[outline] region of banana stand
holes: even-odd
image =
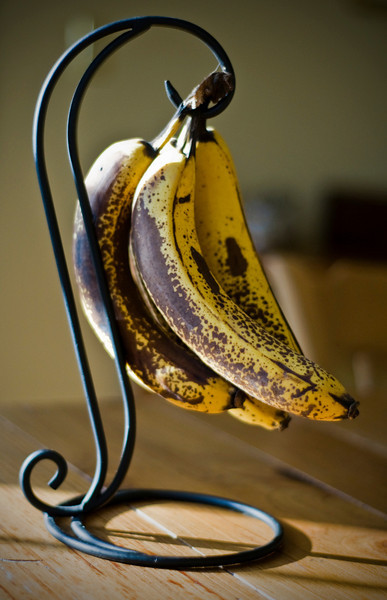
[[[102,63],[115,51],[124,44],[155,26],[176,28],[192,34],[205,43],[215,56],[222,71],[231,75],[233,84],[228,93],[212,106],[201,107],[204,117],[209,118],[221,113],[232,99],[235,79],[231,63],[223,49],[213,37],[201,28],[189,22],[169,17],[149,16],[117,21],[95,30],[71,46],[52,68],[41,90],[36,107],[33,129],[33,145],[35,164],[68,319],[82,381],[95,444],[96,468],[90,487],[86,494],[54,507],[41,500],[32,489],[32,473],[37,464],[47,459],[56,465],[56,473],[47,484],[53,489],[58,489],[67,476],[67,463],[63,456],[54,450],[40,450],[27,457],[20,470],[20,485],[28,501],[43,513],[47,529],[57,539],[76,550],[109,560],[149,567],[176,569],[202,568],[237,564],[264,558],[278,550],[282,542],[283,531],[279,522],[270,515],[254,507],[231,499],[210,495],[172,490],[146,489],[119,490],[128,470],[135,446],[136,418],[133,394],[126,370],[124,354],[107,284],[77,149],[77,126],[79,110],[86,90],[93,76]],[[69,109],[67,127],[68,154],[99,287],[108,319],[115,357],[115,364],[122,395],[125,424],[120,461],[112,481],[106,486],[108,456],[107,443],[82,333],[47,173],[44,146],[46,113],[53,90],[61,75],[74,58],[90,45],[108,36],[116,36],[96,56],[85,71],[76,88]],[[160,501],[164,500],[204,504],[242,513],[265,522],[272,529],[273,537],[268,543],[242,552],[212,556],[182,557],[150,555],[125,548],[101,539],[87,529],[86,518],[108,506]],[[167,83],[166,87],[169,98],[179,111],[188,110],[194,113],[195,108],[187,108],[172,85]]]

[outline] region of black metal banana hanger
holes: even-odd
[[[102,63],[119,47],[154,26],[163,26],[181,29],[194,35],[206,44],[216,57],[222,70],[230,74],[234,82],[234,71],[225,51],[211,35],[201,28],[189,22],[169,17],[147,16],[117,21],[99,28],[82,38],[67,50],[54,65],[42,87],[36,106],[33,129],[33,147],[36,169],[74,346],[85,394],[95,444],[96,464],[93,480],[87,493],[55,506],[50,505],[39,499],[32,489],[31,476],[35,465],[46,458],[53,461],[58,469],[48,484],[56,490],[67,476],[67,462],[56,450],[39,450],[27,457],[20,470],[20,485],[29,502],[44,513],[46,527],[53,536],[74,549],[106,559],[144,566],[177,569],[209,567],[241,563],[266,557],[278,549],[282,541],[283,531],[279,522],[270,515],[256,508],[237,501],[211,495],[172,490],[142,489],[119,490],[130,464],[134,449],[136,425],[134,398],[126,370],[124,353],[107,284],[77,149],[77,123],[80,106],[90,80]],[[77,86],[70,105],[67,130],[68,153],[101,294],[108,318],[115,356],[115,363],[123,400],[125,428],[119,465],[111,482],[105,486],[108,458],[106,439],[91,372],[82,335],[46,168],[44,145],[45,119],[50,98],[57,81],[71,61],[89,45],[107,36],[119,33],[94,59],[84,73]],[[221,507],[249,515],[267,523],[274,533],[273,539],[264,545],[243,552],[213,556],[182,557],[150,555],[125,548],[98,538],[87,530],[84,521],[87,515],[108,505],[135,503],[143,501],[167,500],[197,503]],[[202,113],[207,119],[218,114],[232,101],[234,84],[229,93],[211,107],[202,108]],[[186,110],[179,95],[170,83],[166,85],[168,96],[180,112]],[[57,522],[64,516],[70,520],[71,533]]]

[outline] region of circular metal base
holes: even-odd
[[[71,517],[71,526],[72,534],[65,531],[58,523],[58,518],[45,513],[45,520],[48,531],[56,538],[74,549],[109,560],[143,566],[158,568],[182,569],[212,567],[236,564],[262,559],[279,549],[283,538],[283,530],[281,524],[272,516],[252,506],[236,501],[221,497],[204,494],[171,490],[144,489],[120,490],[108,504],[104,505],[105,508],[119,504],[128,504],[139,502],[161,500],[195,503],[224,508],[250,516],[267,524],[273,531],[273,538],[265,544],[245,551],[212,556],[192,556],[180,557],[151,555],[122,547],[106,541],[89,532],[84,523],[85,518],[92,513],[87,513],[83,516]]]

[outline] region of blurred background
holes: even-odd
[[[0,7],[1,85],[0,108],[1,282],[2,335],[1,354],[1,403],[80,398],[82,392],[33,163],[31,137],[33,114],[39,90],[52,65],[71,43],[95,28],[112,21],[147,14],[160,14],[188,19],[208,30],[224,46],[234,66],[237,80],[236,93],[229,108],[212,122],[227,140],[235,160],[251,230],[281,304],[306,353],[341,377],[347,386],[363,395],[386,388],[387,225],[387,3],[375,0],[292,0],[243,0],[237,3],[226,0],[197,0],[193,2],[142,0],[68,0],[62,3],[49,0],[2,0]],[[82,161],[85,171],[107,145],[122,138],[138,136],[152,139],[172,115],[172,108],[164,93],[163,80],[170,79],[183,97],[216,66],[212,55],[198,39],[171,29],[156,28],[122,48],[101,68],[86,96],[80,116],[79,141]],[[66,250],[71,262],[71,236],[76,194],[67,161],[65,133],[66,115],[74,86],[98,48],[83,53],[70,67],[57,85],[47,117],[46,151],[48,168]],[[84,333],[99,393],[103,396],[114,396],[119,388],[109,359],[85,324]]]

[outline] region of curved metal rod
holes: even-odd
[[[97,468],[91,488],[84,498],[82,504],[85,510],[94,508],[97,502],[98,507],[111,498],[122,482],[130,463],[134,448],[136,425],[135,410],[133,394],[126,371],[126,364],[124,352],[106,279],[99,246],[93,222],[93,218],[79,157],[77,138],[77,129],[80,107],[89,83],[99,67],[112,53],[125,43],[142,32],[131,30],[120,35],[105,47],[95,58],[84,73],[78,84],[72,99],[68,116],[67,137],[69,159],[83,217],[85,229],[89,243],[99,289],[107,315],[114,352],[117,373],[124,402],[124,436],[120,461],[115,477],[107,489],[101,493],[101,475]],[[97,453],[102,432],[99,426],[99,422],[95,423],[92,416],[93,433],[97,443]],[[107,463],[107,455],[103,461]]]
[[[67,464],[62,455],[55,451],[51,450],[40,450],[31,454],[23,463],[20,473],[20,484],[24,493],[34,507],[46,512],[47,504],[41,501],[33,492],[31,484],[31,473],[36,464],[37,464],[43,460],[47,459],[55,463],[57,467],[57,471],[47,484],[53,489],[57,489],[65,479],[67,474]]]
[[[83,217],[85,229],[87,235],[98,285],[107,316],[115,358],[117,372],[124,402],[124,436],[120,461],[115,475],[109,486],[97,498],[92,487],[83,500],[84,509],[94,509],[96,499],[98,507],[108,501],[120,486],[129,466],[134,449],[136,425],[134,399],[126,369],[126,363],[124,351],[105,274],[103,263],[94,225],[93,218],[78,151],[77,130],[80,109],[87,89],[92,78],[101,65],[113,52],[140,32],[131,30],[120,35],[103,49],[92,62],[84,73],[78,84],[72,99],[68,116],[67,137],[69,159]],[[183,113],[185,109],[182,104],[176,112]],[[99,433],[97,429],[93,434],[99,439]]]
[[[149,554],[116,544],[108,541],[91,532],[87,525],[87,521],[81,515],[71,519],[71,528],[76,537],[61,529],[53,517],[46,517],[46,526],[54,537],[74,548],[105,559],[148,567],[178,569],[197,568],[223,566],[242,563],[265,558],[281,547],[284,533],[282,525],[271,515],[253,506],[227,498],[207,494],[173,490],[141,489],[130,490],[120,490],[115,496],[109,506],[120,504],[132,506],[138,503],[144,503],[165,501],[193,503],[226,509],[235,512],[257,519],[267,525],[272,530],[272,537],[266,543],[238,552],[212,555],[188,556],[177,556]]]
[[[127,19],[104,26],[87,35],[77,42],[61,57],[50,71],[40,92],[35,111],[33,129],[33,150],[39,183],[71,331],[86,398],[96,446],[96,468],[91,487],[78,505],[67,503],[53,507],[38,499],[33,492],[31,485],[31,473],[37,463],[45,459],[52,460],[57,466],[57,473],[49,483],[55,490],[66,477],[67,467],[65,459],[55,451],[45,450],[34,453],[24,461],[20,473],[20,484],[28,500],[36,507],[50,515],[76,515],[95,508],[107,502],[119,487],[128,469],[133,452],[135,435],[135,409],[132,391],[125,368],[125,361],[102,264],[79,160],[76,141],[76,128],[79,108],[85,91],[96,70],[108,56],[125,42],[146,31],[154,25],[183,29],[201,39],[213,52],[223,70],[228,72],[235,81],[233,68],[224,50],[214,38],[203,29],[187,21],[170,17],[159,17],[155,16]],[[124,400],[125,414],[125,433],[120,463],[115,476],[109,487],[102,492],[107,470],[107,446],[101,418],[77,312],[47,173],[44,150],[45,119],[50,98],[58,79],[69,64],[81,51],[96,41],[108,35],[128,29],[104,48],[91,63],[81,79],[74,94],[68,118],[68,151],[94,262],[98,281],[110,324],[117,369]],[[220,113],[231,101],[235,86],[233,85],[229,93],[215,105],[201,112],[204,117],[209,118]]]
[[[58,78],[57,74],[67,66],[67,53],[47,81],[45,90],[37,107],[35,126],[35,158],[39,181],[42,186],[42,195],[45,206],[56,259],[75,349],[84,387],[95,444],[96,456],[96,466],[93,480],[88,491],[79,504],[51,506],[37,498],[32,489],[30,480],[33,468],[42,460],[49,459],[56,463],[61,477],[57,486],[64,481],[67,471],[66,460],[57,452],[46,450],[34,453],[24,461],[20,474],[20,485],[26,497],[36,508],[55,516],[80,514],[107,501],[119,486],[126,473],[133,450],[135,437],[135,415],[134,402],[131,387],[122,374],[125,364],[122,351],[118,344],[113,309],[109,309],[110,299],[104,279],[103,269],[99,254],[99,249],[94,230],[87,194],[83,184],[83,177],[77,173],[80,169],[76,151],[74,111],[78,110],[79,100],[92,76],[105,59],[122,44],[144,30],[136,29],[120,35],[101,51],[89,66],[76,89],[70,111],[68,141],[71,164],[75,163],[74,176],[82,207],[89,241],[93,248],[92,254],[96,261],[95,267],[99,276],[99,282],[107,310],[118,357],[120,382],[125,401],[125,437],[122,457],[126,462],[117,472],[115,486],[109,486],[110,495],[105,491],[101,494],[107,472],[108,458],[106,440],[79,321],[56,217],[45,164],[43,130],[45,113],[49,96]],[[82,41],[74,47],[73,51],[83,45]],[[131,427],[129,437],[129,422]]]
[[[165,26],[180,29],[192,34],[206,44],[218,60],[219,65],[223,71],[228,73],[233,81],[229,93],[213,106],[204,110],[201,108],[201,116],[205,119],[211,118],[218,115],[228,106],[232,99],[235,91],[235,73],[231,62],[227,54],[223,48],[215,38],[205,30],[198,26],[188,21],[171,17],[155,16],[141,17],[132,19],[133,22],[138,20],[151,27],[154,25],[159,26]],[[181,103],[181,98],[178,94],[175,99],[169,97],[177,109]]]

